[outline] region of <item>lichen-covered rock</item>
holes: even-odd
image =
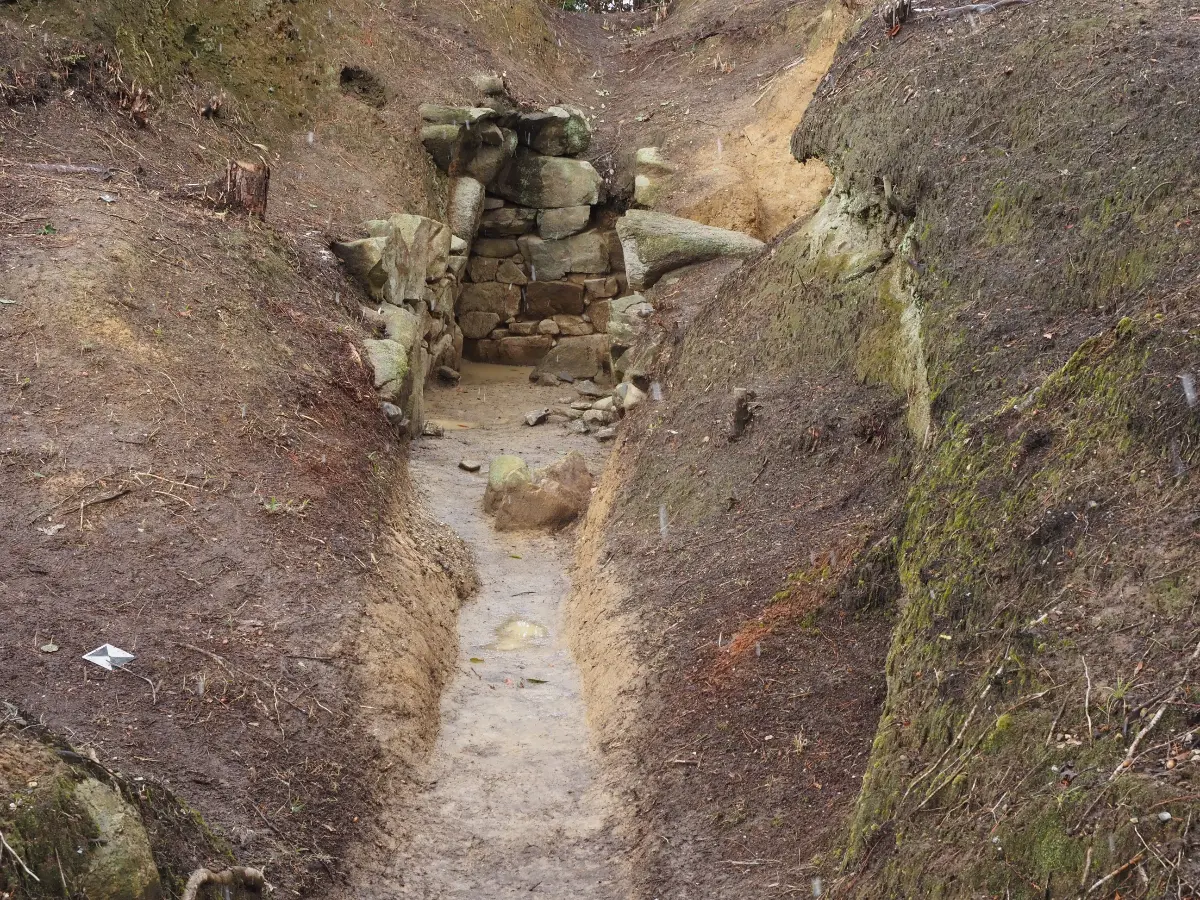
[[[374,385],[384,399],[394,402],[400,397],[402,386],[409,372],[409,353],[403,345],[396,341],[388,339],[368,339],[363,342],[373,373]]]
[[[590,221],[592,206],[582,205],[551,209],[540,210],[537,214],[537,227],[539,236],[546,240],[556,240],[569,237],[586,229]]]
[[[0,728],[0,794],[5,802],[0,811],[0,828],[6,842],[47,889],[45,896],[63,896],[56,889],[66,880],[73,888],[70,896],[84,896],[98,900],[158,900],[162,895],[159,873],[139,811],[111,784],[101,782],[89,774],[64,764],[57,754],[34,737]],[[44,896],[26,892],[33,883],[6,851],[0,851],[0,896]]]
[[[342,262],[348,274],[363,284],[371,297],[378,300],[384,299],[385,290],[389,281],[389,275],[385,261],[388,241],[386,237],[379,237],[340,242],[332,244],[332,251]]]
[[[571,523],[586,511],[590,499],[592,479],[582,455],[572,450],[563,460],[538,470],[528,480],[515,478],[494,496],[492,510],[496,514],[495,525],[497,530],[548,529],[558,530]]]
[[[532,482],[532,476],[524,460],[514,455],[499,455],[492,460],[489,468],[488,481],[483,500],[484,513],[493,513],[508,493]]]
[[[617,221],[617,230],[623,251],[630,286],[639,289],[651,286],[665,273],[688,265],[722,257],[746,258],[759,252],[764,246],[763,242],[743,233],[707,226],[691,220],[665,214],[641,210],[630,210]]]
[[[143,824],[136,810],[111,786],[92,779],[85,779],[75,786],[74,799],[90,818],[99,836],[91,848],[86,869],[76,882],[79,891],[90,900],[150,900],[161,896],[159,876]]]
[[[539,153],[554,157],[574,156],[587,151],[591,142],[591,129],[583,112],[577,108],[565,106],[552,106],[545,110],[521,115],[516,126],[522,143]]]
[[[607,274],[610,270],[609,239],[605,233],[593,230],[559,240],[544,240],[536,235],[524,235],[517,242],[522,254],[530,268],[533,280],[550,281],[560,279],[569,273],[588,274]]]
[[[608,366],[610,344],[607,334],[594,334],[580,337],[562,337],[554,347],[548,351],[539,364],[538,370],[553,373],[565,372],[575,378],[590,379],[602,375]]]
[[[482,215],[485,190],[484,185],[476,179],[469,176],[461,176],[451,181],[447,212],[448,223],[453,235],[468,242],[474,238],[479,228]]]
[[[561,157],[545,156],[520,147],[498,175],[492,189],[495,194],[522,206],[544,209],[593,205],[600,201],[602,180],[590,162]]]

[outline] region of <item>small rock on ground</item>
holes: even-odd
[[[598,429],[594,434],[595,439],[600,442],[607,442],[613,440],[617,434],[617,426],[611,425]]]
[[[546,409],[534,410],[524,415],[524,423],[528,426],[536,426],[542,424],[550,414],[550,411],[547,407]]]
[[[482,462],[477,460],[467,459],[463,459],[458,463],[458,467],[466,472],[475,473],[479,472],[482,468]]]
[[[590,379],[575,382],[575,389],[581,396],[599,398],[609,393],[598,386]]]
[[[437,375],[441,381],[450,384],[457,384],[461,377],[460,373],[454,369],[448,366],[442,366],[437,369]]]

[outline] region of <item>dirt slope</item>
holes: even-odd
[[[599,702],[596,716],[637,816],[642,897],[789,896],[819,889],[836,896],[1072,897],[1080,884],[1099,896],[1177,896],[1195,892],[1192,766],[1196,667],[1194,480],[1196,343],[1195,124],[1186,87],[1196,79],[1194,9],[1153,3],[1097,16],[1095,6],[1061,1],[938,23],[911,21],[891,41],[869,17],[841,49],[793,143],[799,159],[822,159],[837,180],[824,208],[733,277],[698,270],[656,290],[668,336],[659,374],[665,401],[634,416],[588,533],[586,571],[624,582],[625,590],[584,590],[579,621],[619,617],[607,639],[578,638],[586,674],[638,696],[647,713],[636,722]],[[744,436],[729,440],[733,388],[754,388],[759,405]],[[617,634],[635,634],[632,664],[608,651]]]
[[[364,218],[395,210],[438,214],[441,188],[415,136],[419,102],[464,97],[472,72],[508,69],[515,92],[541,93],[560,52],[536,3],[388,8],[365,4],[113,4],[5,4],[0,12],[0,306],[0,489],[4,496],[0,550],[0,693],[115,768],[160,780],[197,808],[245,862],[263,867],[277,890],[300,897],[344,876],[348,848],[372,833],[380,771],[414,763],[433,741],[438,697],[453,660],[455,611],[474,578],[461,542],[422,515],[407,481],[403,450],[380,415],[359,347],[358,288],[345,281],[326,247]],[[211,179],[231,156],[269,163],[274,168],[266,223],[215,214],[175,197],[181,184]],[[107,640],[137,654],[136,677],[88,669],[78,656]],[[105,177],[44,168],[49,163],[101,167]],[[218,117],[206,119],[198,111],[213,95],[224,97]],[[497,32],[512,38],[492,51]]]

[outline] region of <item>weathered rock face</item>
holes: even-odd
[[[559,314],[581,315],[585,309],[583,286],[571,282],[559,281],[535,281],[526,286],[525,312],[529,315],[543,318]]]
[[[764,246],[763,242],[742,233],[703,225],[688,219],[642,210],[629,210],[617,223],[617,230],[623,250],[630,287],[640,289],[651,286],[663,275],[670,271],[688,265],[722,257],[746,258],[759,252]]]
[[[539,153],[549,156],[575,156],[586,151],[591,144],[591,129],[582,111],[571,107],[553,106],[544,111],[520,115],[516,128],[522,143]]]
[[[569,273],[592,274],[604,274],[610,271],[610,256],[608,239],[604,233],[597,231],[590,231],[560,240],[548,241],[534,235],[525,235],[517,242],[535,281],[560,279]]]
[[[537,228],[539,236],[546,240],[555,240],[565,238],[578,233],[587,228],[591,215],[591,207],[585,205],[541,210],[537,212]]]
[[[447,211],[448,221],[453,235],[468,242],[472,240],[479,229],[483,208],[485,189],[483,184],[471,176],[463,176],[454,179],[451,185]]]
[[[503,319],[516,316],[520,309],[521,294],[520,287],[493,282],[466,285],[461,293],[458,304],[459,313],[478,312],[493,312]]]
[[[488,487],[497,530],[560,529],[571,523],[586,510],[590,497],[592,479],[582,455],[572,450],[562,461],[538,470],[528,480],[519,474],[504,476],[505,472],[521,472],[510,461],[498,470],[495,461],[492,470],[497,473],[500,486],[493,491],[491,472]],[[488,510],[488,495],[485,494],[485,510]],[[508,460],[520,460],[508,456]]]
[[[483,500],[484,513],[493,513],[508,494],[532,482],[532,476],[526,464],[520,457],[513,455],[501,455],[492,460],[489,468],[488,481]]]
[[[592,205],[599,202],[602,179],[589,162],[561,157],[546,156],[520,147],[497,177],[492,189],[495,194],[522,206],[544,209]]]
[[[538,365],[538,371],[554,374],[564,372],[576,378],[587,379],[599,377],[604,374],[609,364],[609,340],[606,334],[594,334],[592,335],[560,338],[555,346],[547,352]]]
[[[667,183],[676,171],[676,166],[664,157],[658,147],[646,147],[638,150],[635,155],[635,171],[634,204],[643,207],[653,207],[666,191]]]

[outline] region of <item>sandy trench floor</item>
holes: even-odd
[[[524,412],[579,397],[570,385],[551,388],[532,386],[525,368],[464,364],[461,383],[455,388],[432,388],[427,396],[427,417],[445,427],[445,437],[421,439],[414,447],[411,462],[413,480],[432,514],[453,528],[473,550],[481,584],[479,594],[464,604],[459,616],[459,658],[455,674],[441,701],[441,728],[434,751],[418,776],[425,788],[417,795],[405,858],[396,860],[394,879],[404,895],[433,898],[581,897],[604,898],[627,896],[621,850],[612,834],[612,803],[599,786],[599,760],[589,744],[579,673],[565,643],[562,626],[563,605],[570,588],[568,574],[569,536],[496,532],[481,507],[489,459],[503,452],[521,455],[532,468],[550,463],[574,448],[584,454],[593,472],[598,474],[605,451],[592,437],[572,435],[556,424],[531,428],[521,423]],[[463,458],[484,464],[476,475],[458,468]]]

